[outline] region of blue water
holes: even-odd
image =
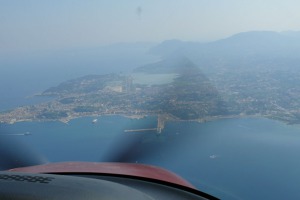
[[[142,119],[130,119],[119,116],[103,116],[98,118],[98,123],[91,124],[93,118],[88,117],[73,120],[67,124],[56,122],[24,122],[11,125],[1,125],[2,130],[12,133],[18,133],[31,132],[31,136],[13,136],[32,146],[46,157],[50,162],[63,161],[105,161],[105,155],[116,150],[122,143],[133,138],[138,138],[138,143],[135,143],[135,148],[130,151],[126,158],[128,162],[134,162],[150,164],[160,166],[179,174],[200,189],[223,199],[300,199],[299,187],[300,183],[300,127],[296,125],[291,126],[277,121],[259,118],[229,119],[203,123],[189,122],[168,122],[162,134],[158,136],[153,132],[141,134],[123,133],[124,129],[156,127],[156,117],[149,117]]]

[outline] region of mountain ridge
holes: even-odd
[[[176,40],[165,41],[155,47],[151,48],[149,52],[158,54],[164,57],[172,55],[183,55],[193,60],[198,64],[200,60],[211,60],[220,58],[226,60],[234,58],[238,59],[239,57],[248,58],[255,56],[276,57],[287,57],[300,58],[297,52],[300,51],[300,32],[285,32],[263,31],[252,31],[248,32],[244,32],[233,35],[229,37],[211,42],[204,43],[196,42],[187,42]]]

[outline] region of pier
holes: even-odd
[[[166,117],[162,115],[158,115],[157,126],[156,128],[139,129],[134,129],[124,130],[124,132],[140,132],[151,131],[155,131],[158,133],[156,134],[161,134],[161,133],[164,128],[166,119],[167,119]]]
[[[1,133],[0,136],[2,135],[11,136],[26,136],[33,135],[29,132],[24,132],[26,133]]]
[[[124,130],[124,132],[139,132],[152,131],[157,131],[157,128],[151,128],[147,129],[136,129]]]

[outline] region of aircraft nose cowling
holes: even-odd
[[[186,187],[194,189],[196,188],[191,184],[179,176],[171,172],[161,168],[155,166],[139,164],[127,163],[108,163],[86,162],[63,162],[61,163],[53,163],[28,167],[10,169],[9,171],[17,172],[40,173],[51,173],[55,174],[57,173],[61,174],[66,173],[87,173],[113,175],[118,175],[135,177],[151,179],[157,181],[161,181]]]

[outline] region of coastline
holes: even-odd
[[[154,114],[142,114],[140,115],[136,114],[132,115],[126,114],[92,114],[90,115],[72,116],[60,119],[12,119],[8,121],[0,121],[0,124],[13,124],[21,122],[54,122],[52,121],[60,122],[66,124],[75,119],[87,117],[93,117],[110,116],[120,116],[131,119],[141,119],[145,118],[149,116],[158,116]]]
[[[158,114],[152,113],[150,114],[99,114],[95,114],[76,116],[70,116],[66,118],[58,119],[18,119],[20,120],[13,119],[8,122],[9,121],[0,121],[0,124],[10,124],[12,125],[16,123],[23,122],[60,122],[68,125],[70,121],[74,120],[75,119],[87,117],[93,117],[95,118],[105,116],[119,116],[130,119],[136,120],[143,119],[150,116],[163,116],[163,119],[162,119],[164,123],[169,122],[192,122],[203,123],[221,120],[226,119],[231,119],[252,118],[263,118],[278,121],[288,125],[300,124],[298,123],[294,123],[274,118],[274,117],[267,115],[262,115],[258,114],[252,115],[239,115],[217,116],[207,117],[196,119],[180,119],[168,114]]]

